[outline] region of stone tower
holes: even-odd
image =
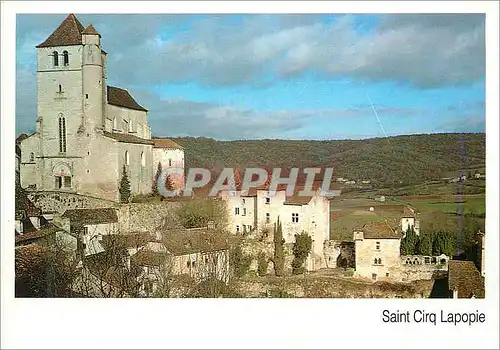
[[[100,46],[100,36],[91,24],[86,29],[71,13],[44,42],[37,46],[38,67],[37,76],[38,85],[37,130],[39,137],[39,151],[36,162],[37,187],[41,190],[56,189],[78,191],[87,183],[91,181],[90,176],[89,165],[93,160],[88,150],[92,148],[92,142],[96,139],[95,131],[103,128],[104,120],[103,112],[106,99],[106,89],[104,65],[105,55]]]

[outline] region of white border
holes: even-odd
[[[450,2],[446,1],[432,2],[249,2],[242,3],[225,2],[58,2],[1,2],[2,86],[1,94],[2,138],[2,205],[2,259],[2,338],[2,347],[43,348],[166,348],[174,347],[221,348],[266,348],[280,347],[303,348],[350,348],[354,347],[381,348],[498,348],[498,265],[499,189],[498,132],[499,128],[498,47],[498,5],[494,2]],[[16,13],[62,13],[258,13],[334,13],[466,12],[487,13],[486,25],[487,35],[487,193],[487,279],[485,300],[372,300],[368,299],[346,300],[339,299],[317,300],[49,300],[13,299],[13,232],[14,200],[14,156],[15,90],[15,19]],[[487,324],[470,327],[464,326],[401,324],[386,325],[381,322],[381,312],[384,308],[404,310],[421,308],[430,311],[481,311],[487,313]]]

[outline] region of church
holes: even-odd
[[[19,165],[21,187],[39,191],[62,191],[116,201],[119,201],[119,186],[124,167],[130,181],[132,195],[147,194],[151,193],[159,162],[164,167],[172,167],[184,178],[184,152],[181,146],[167,138],[152,138],[151,128],[148,122],[148,110],[134,99],[126,89],[107,85],[106,54],[101,45],[101,36],[91,24],[85,28],[74,14],[70,14],[48,38],[37,46],[37,108],[36,131],[19,142],[21,157]]]

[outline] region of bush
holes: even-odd
[[[267,275],[268,261],[264,253],[262,252],[261,252],[258,257],[258,274],[259,276],[263,276]]]

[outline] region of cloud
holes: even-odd
[[[211,87],[226,87],[248,85],[256,88],[272,84],[276,81],[310,75],[322,80],[352,79],[364,82],[394,81],[420,88],[436,88],[453,85],[465,85],[485,79],[485,61],[484,16],[475,14],[415,15],[380,15],[369,30],[359,30],[363,16],[291,15],[206,16],[201,15],[77,15],[84,25],[92,23],[102,35],[103,46],[108,52],[108,80],[110,84],[124,86],[134,91],[181,82],[188,82]],[[287,130],[300,128],[306,119],[314,115],[343,116],[369,113],[359,106],[352,110],[259,112],[230,106],[206,105],[191,101],[161,101],[149,98],[146,103],[139,100],[150,109],[150,119],[159,123],[168,120],[175,132],[187,134],[191,132],[202,135],[223,135],[224,128],[241,137],[251,137],[259,133],[250,127],[265,129],[270,136],[273,130]],[[16,102],[18,131],[32,130],[36,116],[36,45],[43,41],[64,19],[65,15],[19,15],[17,25]],[[378,113],[404,116],[417,112],[410,110],[396,110],[389,106],[376,106]],[[192,125],[184,119],[187,114],[192,119],[207,123],[206,133],[199,133],[201,125]],[[158,132],[171,134],[172,128],[167,125]],[[217,120],[225,120],[226,126],[217,125]],[[172,113],[179,121],[167,113]]]

